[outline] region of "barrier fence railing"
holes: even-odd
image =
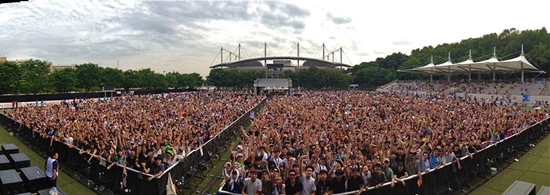
[[[195,191],[199,184],[189,182],[196,177],[204,179],[205,175],[202,172],[213,165],[213,160],[219,157],[219,153],[232,139],[239,131],[239,127],[248,122],[250,112],[257,110],[265,105],[266,98],[253,108],[242,115],[223,130],[212,138],[198,149],[192,151],[182,160],[167,169],[162,176],[157,179],[148,180],[152,175],[127,167],[126,175],[125,179],[123,177],[123,167],[119,165],[107,169],[112,162],[99,160],[86,153],[80,154],[81,145],[70,146],[62,142],[54,141],[50,138],[42,137],[39,132],[33,130],[13,120],[0,113],[0,124],[13,133],[17,138],[23,142],[34,151],[46,158],[50,151],[55,151],[59,153],[59,158],[60,168],[72,177],[97,193],[102,194],[162,195],[167,193],[166,188],[168,182],[169,176],[172,176],[179,189],[185,188]],[[125,181],[126,185],[121,187],[122,181]]]
[[[224,150],[230,144],[233,139],[240,131],[240,127],[249,122],[250,120],[249,116],[251,111],[257,112],[259,110],[267,103],[267,99],[263,99],[261,102],[241,116],[222,131],[204,144],[200,149],[193,151],[183,160],[177,164],[171,167],[163,174],[162,178],[168,177],[168,173],[173,178],[179,189],[185,188],[195,193],[200,182],[193,182],[193,178],[200,178],[197,180],[201,181],[207,177],[202,171],[206,170],[213,167],[214,160],[220,159],[220,152]]]
[[[422,173],[422,185],[418,186],[417,182],[419,177],[416,174],[403,179],[406,185],[402,185],[401,182],[396,182],[392,188],[391,182],[384,183],[380,188],[369,187],[360,194],[398,194],[403,195],[426,194],[442,194],[459,190],[465,192],[475,189],[489,179],[509,165],[516,159],[520,157],[529,150],[531,144],[537,143],[548,135],[550,128],[550,118],[547,118],[533,125],[521,132],[508,137],[500,141],[490,145],[476,152],[471,158],[467,155],[460,159],[461,169],[458,169],[457,163],[451,162],[438,169],[433,169]],[[221,194],[234,195],[241,195],[222,190],[224,187],[220,187],[218,192]],[[349,195],[356,194],[360,191],[352,191],[348,192],[335,194],[336,195]]]

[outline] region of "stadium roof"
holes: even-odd
[[[337,66],[346,67],[351,67],[353,66],[347,64],[336,62],[327,61],[319,59],[305,57],[289,56],[271,56],[269,57],[264,57],[252,58],[236,61],[217,64],[210,67],[211,68],[232,67],[238,67],[242,66],[246,64],[250,64],[250,62],[256,62],[266,60],[281,60],[285,59],[290,60],[299,60],[307,62],[315,62],[315,65],[327,66],[332,67],[339,67]]]

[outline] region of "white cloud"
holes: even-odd
[[[492,2],[468,0],[462,1],[447,1],[425,0],[413,1],[399,0],[377,1],[306,1],[120,1],[69,1],[37,0],[27,3],[0,4],[0,30],[1,54],[11,59],[37,58],[50,60],[57,64],[95,62],[103,66],[116,67],[118,60],[122,69],[150,68],[159,72],[165,71],[198,72],[205,76],[220,47],[233,51],[240,42],[243,47],[242,57],[259,50],[266,41],[270,52],[276,55],[295,55],[296,43],[301,42],[301,56],[321,58],[320,46],[324,43],[329,51],[343,47],[345,54],[344,62],[356,64],[397,52],[409,53],[413,49],[448,42],[453,42],[494,32],[499,33],[506,28],[529,29],[538,29],[549,24],[545,8],[549,4],[545,1],[507,1]],[[263,51],[258,51],[255,57],[263,55]]]

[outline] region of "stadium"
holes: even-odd
[[[230,51],[226,50],[222,47],[216,56],[213,62],[220,60],[219,64],[210,65],[210,69],[220,69],[230,71],[258,71],[265,72],[265,78],[257,78],[254,82],[254,94],[267,93],[283,93],[292,94],[292,79],[285,75],[285,71],[295,72],[308,69],[312,67],[323,70],[344,70],[353,66],[343,63],[344,51],[342,47],[336,50],[328,51],[324,43],[320,49],[319,49],[310,57],[300,56],[300,49],[305,50],[298,42],[294,51],[293,49],[290,53],[296,52],[296,56],[277,56],[272,53],[265,42],[264,46],[251,54],[239,44],[234,51]],[[255,57],[256,53],[263,49],[264,51],[263,57]],[[336,62],[334,57],[335,53],[339,54],[339,57]],[[224,58],[224,54],[229,57]],[[269,57],[267,53],[271,54]]]

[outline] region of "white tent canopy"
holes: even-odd
[[[399,72],[405,72],[427,74],[433,75],[434,74],[442,75],[459,74],[468,74],[471,81],[471,73],[493,73],[493,80],[494,80],[496,72],[500,72],[513,73],[521,72],[521,80],[524,81],[524,72],[531,72],[546,73],[533,65],[528,61],[524,55],[522,45],[522,50],[521,55],[517,57],[512,59],[503,61],[499,61],[496,56],[496,48],[492,56],[490,59],[478,62],[474,62],[471,57],[471,50],[470,53],[469,58],[465,61],[459,63],[453,64],[450,58],[450,52],[449,55],[449,59],[445,62],[441,64],[434,65],[432,56],[430,64],[421,67],[405,70],[399,70]]]

